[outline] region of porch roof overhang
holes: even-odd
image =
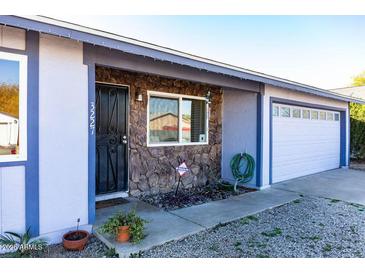
[[[246,69],[236,66],[201,57],[183,52],[115,34],[66,22],[43,16],[24,16],[0,15],[0,24],[17,27],[42,33],[54,35],[108,48],[117,50],[131,54],[148,57],[161,61],[177,64],[194,68],[204,71],[211,72],[236,78],[243,80],[248,80],[271,85],[283,88],[315,95],[347,102],[352,102],[365,104],[365,100],[363,100],[339,94],[338,93],[273,76]]]

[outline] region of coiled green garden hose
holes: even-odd
[[[255,165],[255,161],[253,157],[249,154],[245,153],[239,153],[235,155],[234,155],[230,162],[230,166],[231,168],[232,174],[236,181],[235,184],[234,188],[235,192],[237,189],[237,185],[238,183],[243,184],[247,183],[252,180],[252,179],[254,175]],[[244,170],[241,170],[244,168],[244,164],[246,166]]]

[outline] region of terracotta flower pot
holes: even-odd
[[[63,244],[64,248],[68,250],[79,251],[83,250],[85,246],[88,241],[89,237],[90,234],[86,231],[82,230],[76,230],[78,231],[73,231],[66,233],[63,237]]]
[[[125,242],[129,241],[130,237],[130,235],[129,226],[120,226],[118,229],[118,234],[117,232],[116,240],[119,242]]]

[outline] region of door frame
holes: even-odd
[[[130,136],[129,125],[130,97],[130,85],[121,84],[117,84],[108,82],[98,81],[94,81],[94,85],[100,84],[108,86],[121,87],[127,88],[126,112],[126,130],[128,143],[127,144],[127,149],[126,153],[127,153],[126,157],[127,161],[127,188],[126,190],[118,191],[112,193],[96,195],[95,191],[94,190],[95,202],[97,202],[118,198],[123,198],[128,197],[129,189],[129,140]],[[96,169],[96,161],[95,157],[96,151],[96,135],[94,134],[95,143],[94,146],[94,158],[93,156],[94,161],[93,166],[94,164],[94,172]],[[94,175],[94,184],[96,187],[96,181]],[[96,116],[96,110],[96,109],[95,109],[94,113]],[[95,87],[94,89],[94,95],[95,93]]]
[[[273,156],[273,116],[272,118],[273,105],[274,103],[283,104],[291,106],[295,106],[313,108],[340,112],[340,164],[339,168],[349,165],[347,155],[349,150],[349,146],[350,132],[346,132],[350,130],[350,128],[346,126],[350,124],[347,118],[347,109],[349,112],[349,109],[318,104],[309,103],[301,101],[291,100],[282,98],[274,97],[270,97],[269,108],[269,170],[269,185],[273,185],[273,178],[272,174],[273,170],[272,166]]]

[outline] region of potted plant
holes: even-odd
[[[77,228],[75,231],[71,231],[63,235],[63,245],[66,250],[79,251],[83,250],[88,241],[90,235],[88,231],[83,230],[79,230],[79,224],[80,220],[78,217],[77,224]]]
[[[100,227],[99,231],[102,233],[106,233],[115,236],[117,242],[125,242],[129,241],[133,243],[137,243],[141,241],[144,237],[144,226],[147,222],[136,214],[134,210],[127,213],[120,212],[111,217]]]

